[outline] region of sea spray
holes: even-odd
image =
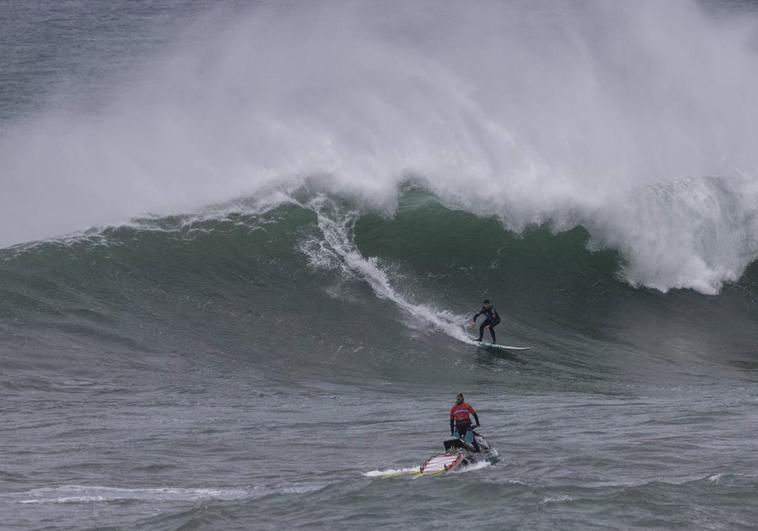
[[[623,272],[632,284],[660,289],[691,288],[710,294],[737,278],[756,255],[755,188],[758,109],[750,103],[758,89],[758,58],[751,39],[757,25],[754,15],[713,17],[695,2],[642,2],[633,5],[482,2],[476,9],[448,2],[383,3],[365,2],[231,8],[224,29],[160,51],[156,68],[147,65],[135,72],[131,84],[105,88],[98,110],[49,108],[6,124],[1,147],[0,246],[155,214],[198,211],[213,203],[232,201],[277,188],[283,191],[317,182],[324,191],[392,212],[402,183],[413,175],[450,205],[481,215],[496,215],[508,229],[519,230],[534,224],[551,223],[559,231],[581,225],[589,229],[594,243],[620,249],[629,263]],[[649,191],[677,187],[668,196]],[[673,183],[684,181],[692,183],[686,190]]]

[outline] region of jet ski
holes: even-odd
[[[435,455],[426,460],[420,467],[419,475],[433,475],[440,474],[481,462],[493,463],[497,461],[498,452],[492,448],[486,439],[476,431],[477,427],[473,427],[469,430],[474,436],[469,442],[456,434],[444,441],[445,453]]]

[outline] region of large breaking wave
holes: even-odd
[[[65,368],[74,357],[97,363],[143,363],[163,371],[167,363],[188,363],[186,356],[232,357],[257,363],[267,381],[324,373],[340,379],[386,378],[422,382],[460,379],[462,368],[471,364],[464,326],[483,297],[494,298],[504,320],[498,335],[504,342],[534,346],[529,367],[508,366],[515,385],[533,386],[547,378],[551,387],[569,377],[571,388],[609,374],[648,381],[671,377],[670,370],[689,376],[731,371],[750,356],[758,278],[754,267],[714,298],[687,289],[665,293],[632,287],[622,278],[628,262],[619,251],[592,248],[590,232],[582,227],[556,233],[549,225],[531,227],[518,234],[504,229],[500,220],[452,208],[425,189],[410,185],[401,191],[393,216],[348,198],[302,187],[269,203],[256,198],[220,207],[203,215],[143,218],[129,224],[64,238],[0,250],[0,313],[3,334],[17,346],[2,362],[9,367]],[[478,361],[495,370],[504,370],[487,356]]]
[[[683,2],[588,3],[480,2],[474,10],[461,3],[432,2],[396,3],[354,2],[261,6],[215,13],[213,32],[200,21],[171,48],[132,75],[129,83],[114,84],[96,109],[52,108],[5,125],[0,146],[3,193],[0,197],[0,246],[81,230],[91,225],[116,224],[145,213],[198,212],[210,204],[277,190],[287,192],[316,181],[323,191],[352,199],[362,208],[378,208],[390,214],[397,208],[399,189],[408,178],[419,180],[446,205],[482,216],[496,216],[505,228],[517,231],[548,223],[554,232],[584,226],[592,249],[610,248],[622,253],[620,272],[630,284],[660,289],[691,288],[710,295],[738,278],[758,254],[757,107],[751,103],[758,90],[758,61],[755,49],[756,18],[749,14],[713,16],[696,3]]]

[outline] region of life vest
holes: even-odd
[[[475,409],[466,402],[459,404],[454,404],[450,411],[450,418],[456,422],[466,422],[471,423],[470,416],[476,413]]]

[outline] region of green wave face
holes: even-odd
[[[168,354],[230,357],[259,364],[262,378],[298,381],[316,374],[339,381],[413,381],[420,385],[443,381],[460,381],[463,362],[471,379],[498,373],[511,385],[581,387],[672,378],[731,377],[751,368],[748,344],[755,344],[756,269],[753,265],[738,283],[726,286],[719,296],[705,296],[689,290],[658,291],[631,286],[622,279],[624,260],[615,250],[592,250],[589,232],[581,227],[558,233],[549,226],[531,226],[519,235],[504,229],[501,221],[450,208],[422,188],[405,189],[393,214],[363,209],[347,199],[309,193],[260,215],[235,211],[216,218],[173,217],[137,220],[133,225],[107,229],[64,241],[50,241],[2,251],[0,258],[0,314],[5,338],[0,345],[9,354],[2,363],[16,367],[38,367],[87,360],[93,363],[161,363]],[[463,327],[484,297],[492,299],[504,320],[497,330],[501,343],[533,346],[529,365],[519,356],[478,350],[464,343]]]

